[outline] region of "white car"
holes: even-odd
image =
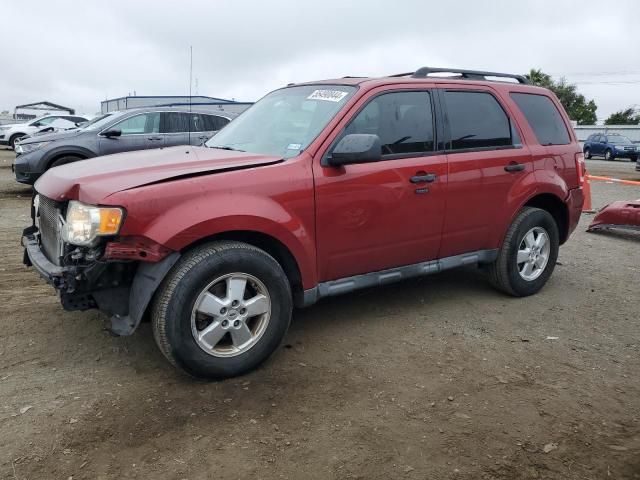
[[[13,148],[18,140],[27,135],[35,133],[50,127],[55,130],[62,130],[76,127],[76,123],[87,122],[87,118],[73,115],[48,115],[23,123],[12,124],[4,125],[0,125],[0,145],[7,145]]]

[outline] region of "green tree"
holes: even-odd
[[[616,112],[612,114],[603,122],[607,125],[636,125],[640,124],[640,113],[636,111],[632,106],[626,109]]]
[[[577,121],[578,125],[584,125],[595,124],[597,120],[596,114],[597,106],[593,100],[587,100],[582,94],[578,93],[576,85],[568,83],[564,77],[557,82],[549,75],[543,72],[539,69],[531,69],[529,73],[525,75],[532,84],[547,88],[554,92],[567,112],[571,120]]]

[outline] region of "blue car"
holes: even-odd
[[[604,156],[605,160],[613,160],[617,158],[629,158],[633,163],[637,161],[640,152],[640,148],[629,139],[623,135],[612,133],[606,134],[591,134],[584,143],[583,150],[585,158],[589,159],[593,156]]]

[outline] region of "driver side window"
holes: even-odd
[[[122,131],[121,135],[123,136],[128,135],[158,133],[159,132],[160,118],[160,113],[157,112],[137,115],[130,117],[115,125],[110,129],[118,129]]]
[[[376,97],[367,104],[345,128],[344,134],[377,134],[381,141],[383,158],[386,155],[421,154],[434,151],[434,128],[430,93],[426,91],[408,91],[406,92],[395,92],[383,94]]]
[[[31,125],[34,126],[43,126],[51,124],[51,123],[59,118],[60,117],[49,117],[38,120]]]

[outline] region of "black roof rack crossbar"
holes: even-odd
[[[389,75],[389,77],[399,77],[410,76],[414,74],[416,72],[405,72],[407,73],[402,73]]]
[[[414,78],[425,78],[433,73],[451,73],[458,74],[463,79],[486,80],[486,77],[510,78],[517,80],[518,83],[523,84],[527,84],[530,82],[522,75],[510,74],[504,73],[481,71],[446,68],[422,67],[411,75]],[[399,74],[391,76],[405,76],[409,74]]]

